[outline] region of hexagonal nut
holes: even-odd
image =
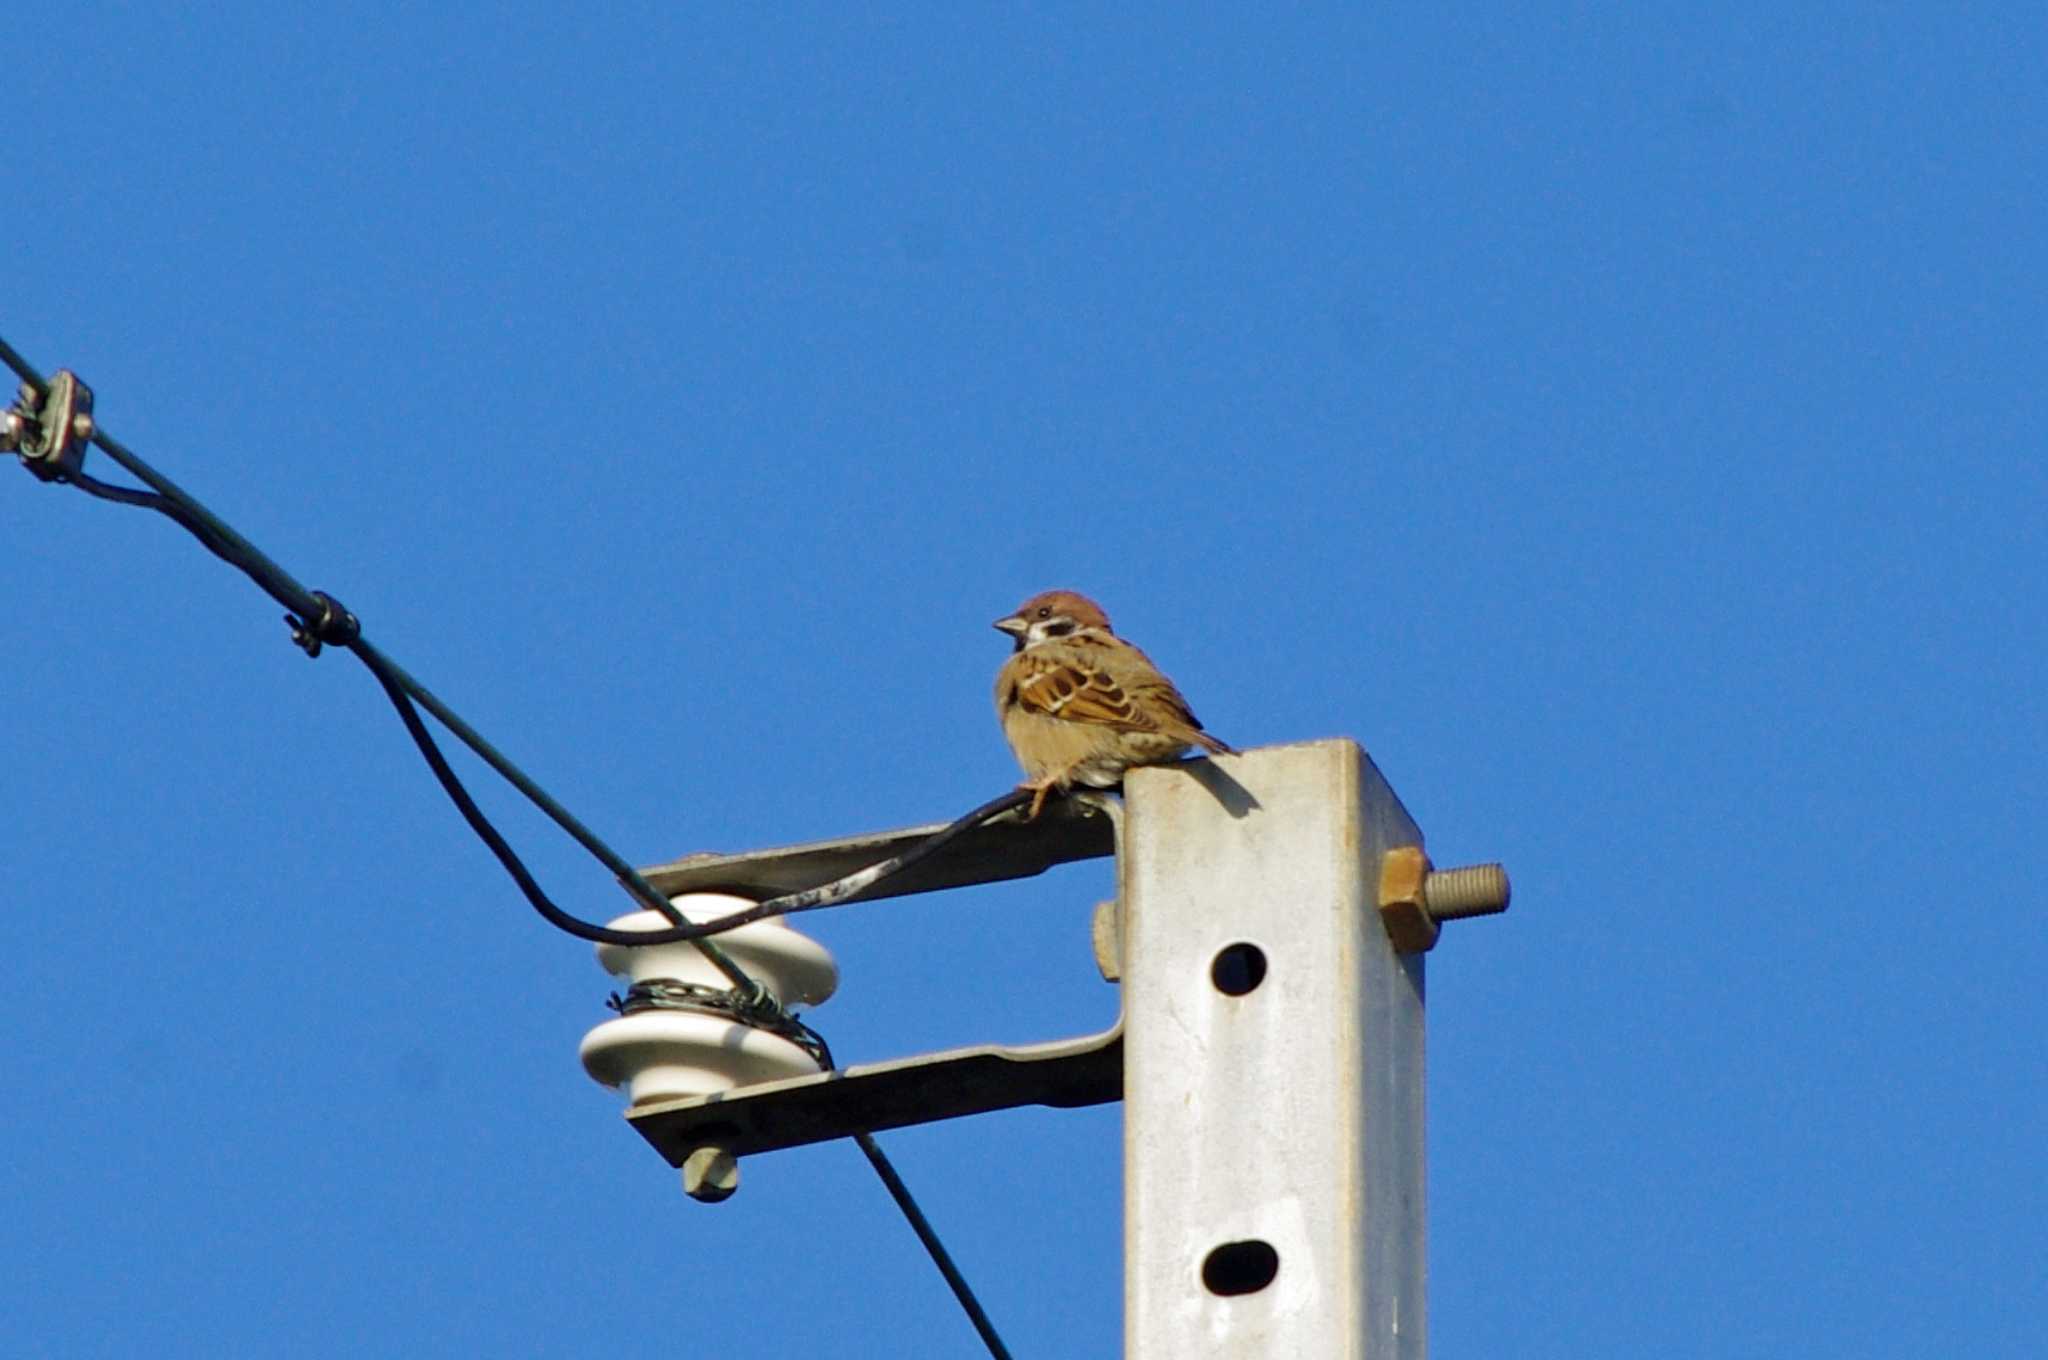
[[[1425,898],[1430,862],[1420,845],[1389,849],[1382,858],[1378,906],[1382,921],[1397,951],[1404,953],[1426,952],[1434,947],[1440,935],[1440,927],[1427,908]]]

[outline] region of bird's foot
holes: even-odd
[[[1019,790],[1032,790],[1034,795],[1022,820],[1027,823],[1035,822],[1040,814],[1048,797],[1059,785],[1059,780],[1055,777],[1039,780],[1033,780],[1022,782],[1017,786]]]

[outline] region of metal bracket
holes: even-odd
[[[716,1154],[744,1155],[920,1123],[1029,1105],[1071,1108],[1118,1100],[1122,1091],[1122,1019],[1099,1034],[1030,1045],[980,1045],[751,1085],[725,1092],[637,1106],[626,1118],[673,1165],[686,1171]],[[1115,853],[1114,819],[1078,801],[1053,804],[1033,823],[1002,818],[969,831],[943,850],[901,874],[884,880],[867,896],[881,898],[1033,876],[1059,864],[1109,856]],[[665,895],[716,891],[763,898],[811,887],[894,855],[944,828],[940,823],[730,855],[698,854],[644,871],[644,878]]]
[[[1123,1090],[1123,1021],[1109,1030],[1079,1038],[1018,1047],[980,1045],[754,1085],[723,1093],[641,1106],[628,1112],[628,1120],[671,1165],[682,1169],[694,1153],[712,1147],[739,1156],[927,1122],[1030,1105],[1073,1108],[1119,1100]]]
[[[1038,820],[1026,824],[1003,817],[966,832],[936,854],[864,892],[863,899],[872,900],[1033,876],[1059,864],[1109,856],[1116,850],[1110,820],[1066,801],[1049,805]],[[735,854],[700,853],[642,871],[645,880],[669,897],[688,892],[724,892],[760,899],[802,890],[831,881],[896,854],[945,828],[940,823]]]
[[[23,383],[16,404],[0,418],[0,452],[16,451],[29,471],[44,481],[62,481],[79,472],[94,427],[92,415],[93,398],[91,390],[69,370],[60,370],[51,377],[39,404],[34,385]]]

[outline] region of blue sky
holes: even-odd
[[[2038,1344],[2048,1097],[2038,854],[2044,739],[2045,24],[2022,5],[1715,6],[1302,8],[1284,15],[1094,8],[387,7],[69,6],[9,78],[14,167],[0,333],[40,364],[85,375],[106,426],[317,588],[637,863],[950,817],[1016,778],[987,703],[1004,644],[986,622],[1043,586],[1086,588],[1174,675],[1211,728],[1240,746],[1349,734],[1365,743],[1447,862],[1500,857],[1518,885],[1510,916],[1459,928],[1430,962],[1431,1339],[1436,1357],[2022,1355]],[[581,1355],[648,1337],[836,1356],[975,1355],[978,1346],[855,1150],[839,1144],[754,1160],[729,1204],[694,1205],[574,1060],[612,981],[530,913],[443,799],[360,666],[293,650],[270,602],[165,522],[19,476],[0,480],[0,639],[13,683],[0,735],[12,939],[0,972],[6,1091],[0,1338],[22,1355]],[[1111,880],[1100,862],[1017,885],[877,904],[804,922],[840,959],[843,993],[812,1016],[845,1061],[1099,1029],[1117,1005],[1088,962],[1086,917]],[[1120,1119],[1113,1109],[998,1115],[884,1138],[1020,1358],[1120,1353]],[[605,876],[496,789],[486,799],[560,898],[589,916],[624,908]]]

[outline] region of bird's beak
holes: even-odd
[[[992,626],[997,629],[1013,636],[1021,636],[1026,630],[1028,626],[1026,622],[1021,616],[1011,615],[994,621]]]

